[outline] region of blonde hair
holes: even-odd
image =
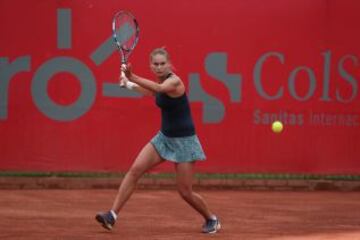
[[[171,62],[170,60],[170,56],[168,52],[165,48],[166,47],[159,47],[161,48],[156,48],[153,50],[152,51],[150,54],[150,61],[152,61],[152,59],[155,55],[159,54],[165,56],[168,61]]]

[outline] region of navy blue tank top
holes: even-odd
[[[185,93],[179,97],[171,97],[164,93],[156,93],[156,104],[161,110],[161,116],[162,120],[161,127],[161,131],[165,136],[172,137],[178,137],[191,136],[195,134],[195,129],[192,118],[189,104],[187,96]]]

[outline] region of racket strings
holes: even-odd
[[[132,50],[135,46],[137,42],[138,28],[136,21],[132,16],[125,13],[124,13],[117,15],[115,18],[114,31],[115,29],[115,38],[119,46],[124,50],[128,52]]]

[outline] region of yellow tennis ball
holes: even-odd
[[[272,131],[276,133],[278,133],[282,132],[283,129],[283,125],[281,121],[274,121],[272,124]]]

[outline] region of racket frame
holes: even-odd
[[[119,11],[114,15],[112,23],[113,39],[118,49],[121,56],[121,64],[126,66],[129,57],[131,53],[134,49],[138,42],[139,38],[139,33],[140,31],[138,22],[135,17],[131,13],[127,11],[123,10]],[[130,48],[126,48],[125,46],[121,44],[120,39],[117,32],[117,28],[121,26],[116,25],[118,17],[124,14],[128,16],[132,19],[135,26],[135,39]]]

